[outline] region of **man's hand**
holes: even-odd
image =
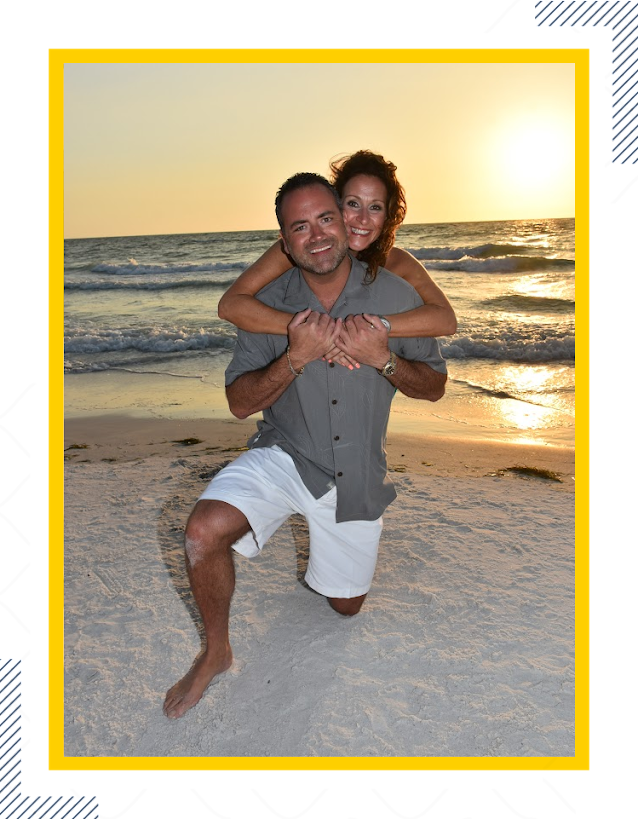
[[[334,320],[327,314],[307,309],[294,315],[288,325],[289,357],[284,353],[264,367],[244,373],[237,378],[225,389],[231,411],[237,418],[245,418],[254,413],[271,406],[277,401],[306,364],[323,356],[326,351],[331,348],[342,327],[342,319]]]
[[[342,329],[342,319],[333,319],[328,314],[314,311],[309,308],[295,315],[288,325],[289,351],[291,361],[294,369],[298,370],[311,361],[324,357],[327,351],[332,349]]]
[[[342,329],[336,341],[336,345],[349,357],[359,362],[379,369],[385,366],[390,357],[390,351],[388,343],[388,331],[377,316],[365,313],[361,315],[349,316],[344,320]]]

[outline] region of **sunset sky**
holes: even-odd
[[[67,238],[268,229],[276,227],[273,203],[276,190],[289,175],[302,170],[327,174],[329,159],[366,147],[394,161],[408,197],[407,224],[574,216],[574,65],[557,63],[462,64],[418,63],[263,63],[90,64],[76,63],[65,65],[64,102],[65,234]]]

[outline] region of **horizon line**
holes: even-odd
[[[162,237],[173,236],[199,236],[218,233],[255,233],[260,232],[267,233],[280,232],[278,227],[260,228],[229,230],[218,230],[160,233],[142,233],[83,236],[64,236],[63,241],[133,238]],[[465,224],[535,221],[554,220],[575,220],[575,215],[570,216],[552,216],[496,219],[453,220],[445,221],[423,222],[405,223],[397,228],[397,234],[402,228],[423,226]]]

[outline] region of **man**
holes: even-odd
[[[443,396],[447,375],[435,339],[390,339],[379,312],[402,312],[423,303],[410,285],[380,268],[372,284],[363,284],[366,268],[350,256],[337,193],[322,176],[297,173],[277,193],[276,210],[285,249],[297,265],[258,294],[265,303],[293,314],[286,336],[253,335],[240,330],[233,359],[226,372],[227,396],[232,413],[241,419],[262,410],[264,418],[247,451],[215,476],[190,515],[185,534],[186,563],[192,590],[201,613],[207,640],[206,649],[186,675],[167,694],[163,710],[168,717],[178,718],[197,703],[214,676],[228,669],[233,661],[228,632],[229,609],[234,586],[233,550],[254,557],[274,532],[293,513],[305,514],[310,529],[310,553],[306,580],[338,613],[349,616],[359,612],[373,579],[384,508],[397,496],[386,472],[384,445],[391,400],[397,388],[409,396],[434,401]],[[337,347],[363,365],[354,371],[324,360],[325,353]]]

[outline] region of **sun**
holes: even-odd
[[[574,166],[574,133],[568,122],[545,116],[541,119],[530,114],[507,122],[502,122],[496,133],[492,133],[491,150],[491,166],[496,169],[498,178],[517,189],[518,193],[537,193],[554,189],[562,182]]]

